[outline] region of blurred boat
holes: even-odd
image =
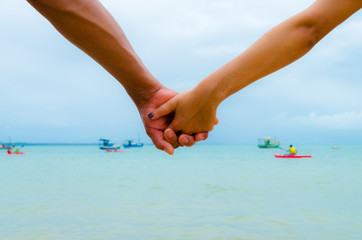
[[[7,155],[23,155],[28,153],[25,152],[13,152],[9,153],[8,151]]]
[[[137,143],[133,140],[127,140],[126,142],[122,144],[123,146],[123,147],[127,148],[142,147],[144,146],[144,144],[140,142]]]
[[[15,145],[9,144],[1,144],[0,146],[0,150],[3,150],[12,149],[16,146]]]
[[[100,140],[99,138],[100,144],[100,149],[103,150],[114,150],[112,151],[119,150],[121,148],[121,144],[116,144],[116,145],[109,140],[111,139],[102,138]]]
[[[259,138],[258,141],[258,147],[261,148],[278,148],[280,144],[280,142],[274,141],[270,138],[272,137],[262,137],[264,138]]]
[[[341,148],[337,145],[338,146],[333,146],[330,148],[334,149],[338,149]]]
[[[288,155],[290,154],[284,155],[275,154],[273,155],[277,158],[310,158],[313,156],[309,155]]]
[[[117,148],[113,148],[113,150],[112,150],[108,148],[107,148],[105,152],[127,152],[124,150],[118,150]]]

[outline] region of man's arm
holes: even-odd
[[[102,5],[98,0],[28,0],[29,3],[39,12],[66,38],[100,64],[121,83],[138,108],[146,130],[156,147],[171,154],[173,153],[173,147],[178,147],[177,137],[174,135],[170,145],[163,136],[163,132],[168,124],[172,120],[169,115],[157,122],[151,122],[146,116],[146,110],[151,111],[166,102],[177,94],[177,93],[164,87],[146,68],[134,50],[120,27],[108,11]],[[188,143],[184,145],[190,146],[194,144],[194,137],[184,135]],[[199,133],[203,136],[207,137],[207,133]]]
[[[255,81],[272,73],[286,66],[300,58],[312,49],[314,45],[332,30],[362,7],[362,0],[317,0],[315,3],[305,10],[285,21],[272,29],[259,39],[249,48],[240,55],[200,82],[196,88],[184,93],[180,94],[157,110],[153,112],[154,119],[169,113],[175,112],[175,117],[170,126],[174,131],[181,131],[188,133],[212,130],[217,107],[226,98]]]
[[[148,101],[148,97],[159,90],[162,86],[146,68],[132,47],[124,33],[120,27],[111,15],[98,0],[28,0],[28,2],[50,22],[63,36],[95,60],[119,81],[124,87],[137,106]]]

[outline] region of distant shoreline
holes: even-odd
[[[17,142],[13,142],[15,143],[11,143],[11,145],[15,145],[17,146],[21,145],[26,146],[97,146],[100,144],[98,143],[33,143]],[[151,143],[145,143],[145,145],[151,145]],[[8,143],[5,144],[8,145]]]
[[[33,143],[17,142],[13,142],[15,143],[11,143],[11,145],[16,145],[33,146],[68,146],[73,145],[71,146],[77,145],[81,146],[90,145],[98,145],[98,143]]]

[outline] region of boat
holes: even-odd
[[[331,148],[336,150],[337,149],[341,148],[337,145],[336,146],[332,146]]]
[[[127,140],[126,142],[122,144],[123,146],[123,147],[127,148],[142,147],[144,146],[144,144],[140,142],[137,143],[133,140]]]
[[[127,152],[124,150],[112,150],[108,149],[104,152],[106,152],[110,153],[111,152]]]
[[[15,147],[15,145],[9,144],[1,144],[0,146],[0,150],[6,150],[11,149]]]
[[[7,155],[22,155],[27,153],[25,152],[20,152],[19,149],[17,149],[13,152],[12,153],[10,149],[7,150]]]
[[[27,154],[27,152],[9,152],[11,153],[7,152],[7,155],[20,155]]]
[[[121,147],[121,145],[119,144],[116,145],[109,140],[111,139],[102,138],[98,140],[102,143],[100,143],[100,149],[103,150],[119,150]]]
[[[280,144],[280,142],[274,141],[270,138],[272,137],[262,137],[264,138],[259,138],[258,141],[258,147],[261,148],[278,148]]]
[[[277,158],[310,158],[313,156],[309,155],[288,155],[290,154],[284,155],[275,154],[273,155]]]

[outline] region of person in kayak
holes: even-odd
[[[290,145],[289,151],[289,155],[295,156],[297,152],[297,150],[292,146],[294,145]]]

